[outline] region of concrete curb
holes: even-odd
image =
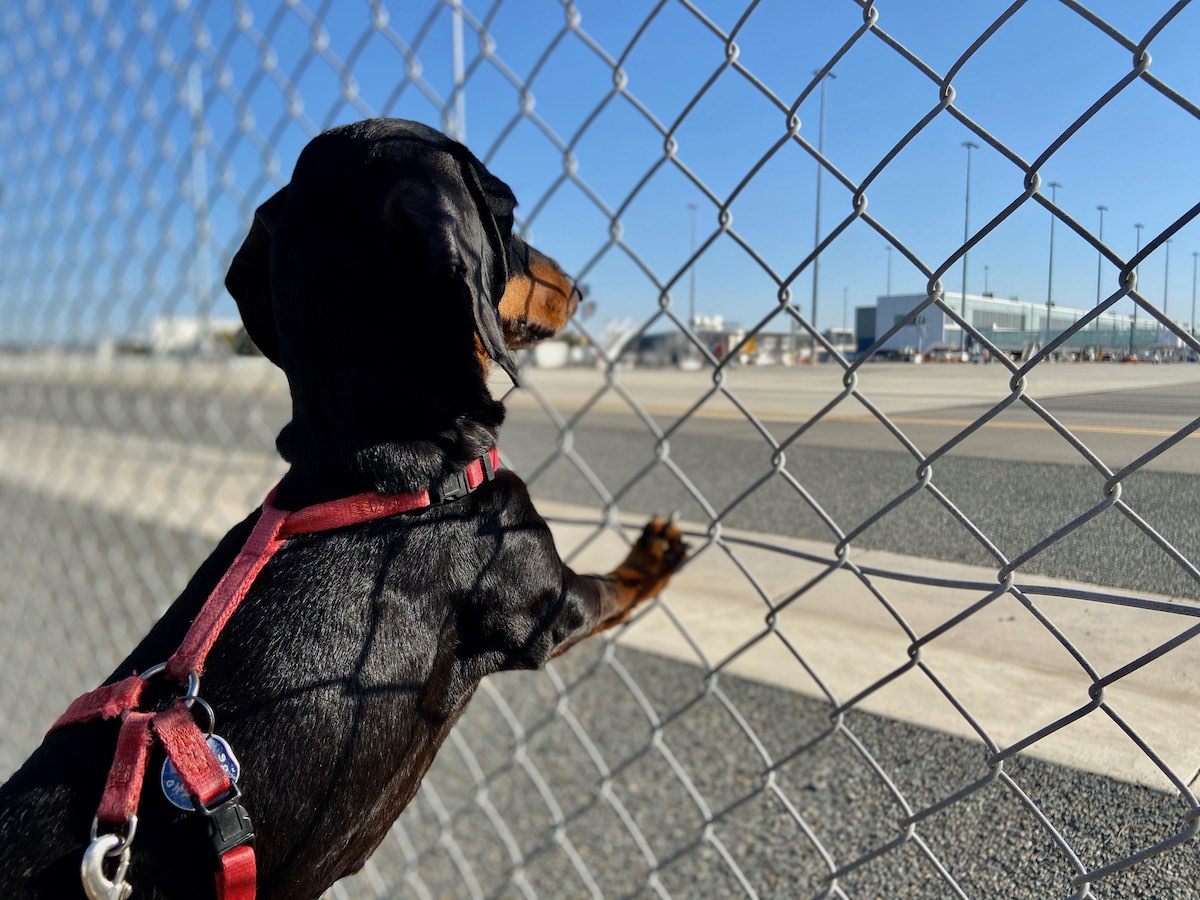
[[[735,674],[841,704],[897,672],[896,678],[861,699],[856,708],[981,742],[981,736],[936,685],[947,689],[1001,750],[1092,702],[1088,689],[1092,681],[1080,664],[1019,600],[1006,593],[920,649],[920,667],[909,657],[910,638],[873,593],[848,570],[829,571],[834,560],[831,545],[779,536],[727,531],[729,538],[748,538],[830,561],[825,565],[774,551],[732,544],[728,552],[711,544],[677,575],[662,600],[619,633],[619,641],[632,647]],[[1183,711],[1200,707],[1200,641],[1191,641],[1105,689],[1104,700],[1182,781],[1196,781],[1200,752]],[[1034,594],[1032,601],[1103,676],[1198,624],[1196,617]],[[1080,719],[1030,746],[1027,753],[1048,761],[1170,791],[1176,787],[1102,709],[1094,708]],[[597,517],[593,509],[542,501],[538,509],[551,518],[561,554],[579,571],[610,571],[626,552],[625,543],[611,530],[576,523]],[[919,637],[988,595],[984,592],[931,586],[893,578],[871,580]],[[995,571],[877,551],[854,551],[851,558],[859,566],[930,579],[996,584]],[[773,628],[760,587],[775,604],[827,572],[775,617]],[[1046,587],[1104,591],[1094,586],[1037,576],[1030,582]],[[1168,598],[1137,595],[1191,610]]]

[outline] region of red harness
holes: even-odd
[[[168,661],[117,682],[96,689],[77,698],[51,728],[51,732],[71,724],[120,716],[122,720],[116,751],[92,829],[93,846],[85,856],[84,877],[86,888],[88,859],[120,858],[116,881],[122,880],[137,822],[136,814],[149,755],[156,737],[161,742],[196,810],[208,818],[210,835],[219,861],[216,882],[218,900],[254,900],[256,875],[253,825],[239,801],[240,793],[193,718],[191,707],[198,702],[212,716],[211,708],[198,697],[199,678],[209,651],[264,566],[291,535],[331,530],[459,499],[493,478],[500,465],[498,449],[493,449],[435,488],[394,495],[366,493],[289,512],[274,507],[275,488],[264,499],[259,519],[239,554],[208,597],[181,644]],[[185,694],[160,713],[143,712],[136,710],[148,679],[162,672],[188,687]],[[100,824],[127,827],[124,836],[96,835]],[[100,855],[91,851],[103,842]]]

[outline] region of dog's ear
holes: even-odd
[[[476,246],[488,246],[491,251],[491,260],[486,253],[467,253],[468,260],[477,260],[487,264],[482,271],[471,273],[469,263],[467,269],[468,282],[477,286],[473,293],[472,304],[477,333],[489,357],[506,372],[515,384],[518,379],[516,362],[508,349],[499,315],[499,305],[509,280],[508,257],[508,244],[510,235],[503,233],[480,180],[480,170],[512,197],[509,187],[492,176],[467,152],[468,158],[461,161],[465,179],[478,211],[477,225],[483,233]]]
[[[225,286],[236,302],[249,337],[268,359],[278,366],[279,362],[278,342],[271,289],[269,264],[272,235],[288,193],[286,186],[257,208],[250,231],[232,261],[225,280]]]
[[[471,310],[476,332],[485,352],[516,382],[517,378],[516,362],[507,347],[497,308],[508,282],[507,240],[488,203],[472,160],[459,159],[457,154],[453,157],[455,172],[438,171],[438,175],[452,179],[456,188],[449,190],[435,178],[424,177],[407,179],[395,186],[388,202],[389,215],[408,221],[424,239],[430,274],[449,272]],[[461,203],[464,192],[469,203],[468,209]]]

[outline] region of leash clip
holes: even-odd
[[[130,860],[130,847],[131,834],[125,837],[115,833],[107,833],[94,838],[85,851],[81,864],[80,875],[83,889],[89,900],[127,900],[132,892],[132,885],[125,880]],[[105,875],[104,866],[106,859],[117,858],[117,867],[111,880]]]

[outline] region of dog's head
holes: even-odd
[[[513,233],[514,194],[463,146],[430,127],[399,119],[374,119],[338,128],[318,136],[302,151],[290,183],[258,208],[251,230],[233,260],[225,283],[239,308],[249,336],[267,357],[285,370],[297,388],[297,374],[324,356],[332,366],[359,365],[370,355],[382,354],[397,366],[429,378],[450,365],[461,365],[460,349],[466,347],[485,364],[489,357],[515,378],[516,366],[510,351],[555,334],[565,326],[579,302],[579,293],[559,266]]]

